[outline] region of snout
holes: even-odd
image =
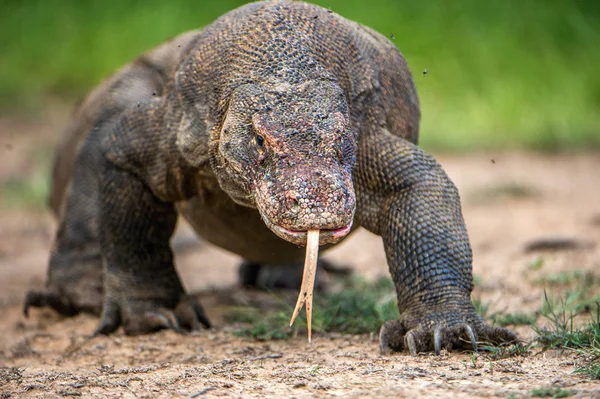
[[[301,168],[285,173],[273,182],[266,179],[259,185],[256,200],[257,206],[264,222],[276,235],[285,240],[298,245],[306,245],[307,230],[320,230],[320,245],[337,243],[351,231],[355,208],[355,195],[350,174],[345,170],[340,168],[318,169]]]

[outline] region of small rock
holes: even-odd
[[[543,237],[532,240],[525,245],[524,252],[528,253],[536,251],[561,251],[579,249],[587,249],[595,247],[595,242],[581,240],[573,237],[559,236],[551,236],[549,237]]]

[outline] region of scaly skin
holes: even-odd
[[[30,293],[24,307],[48,305],[69,315],[81,310],[103,311],[97,333],[109,333],[121,326],[131,335],[167,328],[182,331],[210,325],[199,304],[186,295],[174,267],[169,241],[180,212],[202,237],[255,263],[288,263],[302,260],[307,230],[320,229],[320,243],[331,247],[360,225],[382,236],[391,274],[397,290],[401,320],[385,322],[380,334],[381,351],[409,349],[411,353],[463,346],[461,339],[474,347],[478,339],[497,343],[517,340],[510,330],[489,327],[475,312],[469,297],[472,289],[471,250],[461,211],[459,193],[438,164],[416,146],[420,114],[414,84],[404,58],[390,42],[378,33],[313,5],[295,2],[275,1],[247,5],[229,13],[201,31],[188,33],[140,58],[92,93],[72,122],[55,170],[72,173],[72,184],[57,184],[53,193],[53,207],[62,217],[50,264],[47,291]],[[102,275],[103,285],[94,287],[95,297],[86,297],[90,276]],[[64,156],[76,162],[59,161]]]

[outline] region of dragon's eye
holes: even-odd
[[[262,150],[264,147],[264,137],[258,134],[256,134],[255,137],[255,143],[257,147],[257,148]]]

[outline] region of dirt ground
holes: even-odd
[[[233,327],[222,320],[223,296],[213,294],[215,289],[231,293],[229,297],[240,304],[257,294],[235,288],[238,258],[203,243],[176,256],[178,268],[188,290],[202,295],[202,301],[216,328],[184,337],[168,331],[141,337],[126,337],[121,332],[108,337],[88,338],[98,319],[85,315],[65,319],[48,310],[34,310],[26,320],[21,313],[22,296],[30,288],[43,286],[49,249],[56,224],[48,211],[42,209],[0,208],[0,397],[112,397],[117,398],[162,397],[355,397],[426,397],[447,398],[528,396],[535,387],[564,388],[580,398],[600,397],[600,384],[573,373],[578,360],[573,354],[550,351],[492,361],[483,354],[445,353],[438,357],[427,354],[414,358],[405,353],[380,356],[375,335],[315,334],[310,346],[303,334],[288,341],[258,342],[233,336]],[[466,221],[474,249],[474,272],[478,281],[474,295],[490,305],[490,311],[521,312],[540,309],[544,288],[532,283],[537,276],[578,269],[596,273],[600,270],[600,154],[542,155],[510,152],[455,156],[438,154],[437,157],[461,191]],[[0,182],[31,175],[38,148],[51,146],[68,113],[62,108],[36,120],[0,117]],[[370,279],[388,273],[380,239],[362,230],[326,255],[330,259],[353,266],[356,273]],[[523,248],[535,239],[555,237],[574,239],[578,248],[561,251],[527,253]],[[529,327],[515,328],[524,341],[535,335]],[[528,266],[542,256],[544,261],[540,271]]]

